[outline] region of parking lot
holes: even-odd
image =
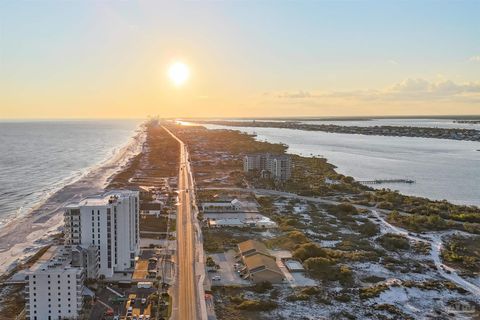
[[[96,292],[96,297],[90,317],[91,320],[106,319],[114,319],[114,316],[118,316],[121,318],[126,316],[128,307],[132,307],[131,315],[134,316],[147,315],[151,315],[151,306],[148,299],[149,295],[157,290],[153,288],[138,288],[134,283],[130,286],[118,286],[113,284],[109,284],[108,287],[114,291],[108,290],[107,288],[103,287]],[[110,309],[113,311],[113,315],[107,315],[107,310]],[[135,296],[134,302],[128,298],[132,297]],[[118,294],[113,293],[115,290]]]
[[[216,272],[208,272],[208,275],[211,281],[212,286],[225,285],[242,285],[246,286],[251,285],[250,281],[242,279],[239,274],[234,268],[234,264],[236,263],[235,258],[236,252],[232,250],[225,253],[214,254],[210,255],[213,259],[220,267]],[[219,279],[220,280],[214,280],[212,279]]]
[[[224,253],[211,254],[212,259],[221,267],[215,272],[207,272],[212,286],[223,286],[234,285],[247,286],[252,285],[251,281],[242,279],[234,266],[237,262],[235,259],[236,251],[232,250]],[[280,250],[273,250],[269,252],[276,258],[276,262],[278,266],[283,273],[285,278],[285,283],[292,287],[314,286],[318,284],[316,281],[305,276],[305,272],[289,272],[281,258],[290,258],[292,254],[288,251]]]

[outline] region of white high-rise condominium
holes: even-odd
[[[113,276],[114,272],[132,271],[135,262],[135,258],[139,251],[139,191],[114,190],[99,196],[89,197],[84,199],[78,203],[68,205],[65,210],[65,234],[67,243],[84,247],[92,245],[97,246],[99,251],[98,274],[108,278]]]
[[[71,319],[76,319],[82,308],[83,300],[82,294],[84,287],[85,272],[84,268],[72,265],[71,247],[67,246],[53,246],[46,251],[26,273],[27,284],[25,288],[26,306],[26,318],[32,320]]]

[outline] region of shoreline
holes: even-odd
[[[417,180],[416,185],[400,184],[384,184],[369,186],[376,190],[380,190],[384,188],[388,188],[392,190],[398,190],[402,195],[428,199],[432,201],[441,201],[445,199],[450,203],[461,206],[471,206],[480,207],[480,203],[470,195],[469,199],[452,196],[447,196],[435,195],[433,191],[425,192],[428,188],[428,176],[416,175],[422,170],[412,171],[408,174],[403,172],[391,174],[385,170],[375,171],[380,173],[376,175],[367,175],[373,170],[379,170],[379,165],[369,167],[364,171],[354,170],[343,161],[339,162],[336,153],[341,153],[343,148],[347,148],[351,144],[339,144],[340,147],[331,149],[327,148],[321,152],[315,153],[312,149],[314,146],[311,141],[305,142],[310,147],[303,150],[298,149],[298,143],[292,142],[294,144],[280,138],[271,140],[263,136],[262,129],[269,130],[292,130],[292,136],[302,131],[282,128],[258,128],[229,126],[190,122],[190,124],[202,126],[208,129],[215,129],[232,130],[250,134],[254,134],[257,141],[266,141],[272,143],[286,143],[289,147],[287,152],[307,157],[316,156],[324,158],[330,163],[336,167],[336,171],[344,175],[351,176],[357,181],[362,180],[372,180],[376,178],[395,179],[408,179]],[[359,136],[359,139],[378,141],[393,138],[401,140],[410,141],[417,138],[419,142],[426,143],[433,139],[423,138],[403,137]],[[472,146],[472,150],[478,148],[474,145],[478,142],[468,141],[457,141],[445,140],[449,143],[467,144]],[[399,158],[378,158],[382,161],[396,161],[400,162],[406,159],[401,157]],[[334,139],[336,135],[351,137],[347,134],[331,133],[322,133],[318,135],[329,135]],[[317,144],[324,140],[314,140]],[[358,153],[359,156],[366,157],[363,153]],[[287,133],[282,133],[282,137],[287,136]],[[351,156],[356,155],[356,153],[350,153]],[[428,173],[431,171],[424,171]]]
[[[66,204],[79,200],[87,195],[103,192],[114,175],[126,167],[134,156],[141,152],[146,138],[145,124],[141,124],[134,132],[127,142],[114,150],[113,154],[84,171],[79,177],[49,195],[42,201],[30,209],[28,213],[15,217],[0,227],[0,274],[5,274],[19,264],[24,262],[40,248],[52,241],[52,236],[60,232],[63,224],[63,208]]]
[[[219,125],[235,127],[270,128],[299,130],[306,131],[317,131],[331,133],[350,134],[354,134],[372,136],[411,137],[417,138],[440,139],[463,141],[471,141],[480,142],[480,131],[475,129],[468,129],[460,128],[454,129],[426,127],[404,126],[395,126],[387,125],[362,127],[360,126],[347,126],[332,124],[307,124],[293,121],[287,122],[274,122],[262,121],[256,122],[255,120],[251,122],[221,121],[198,121],[195,123]]]

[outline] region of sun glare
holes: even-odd
[[[168,75],[170,79],[173,83],[174,85],[179,86],[183,85],[188,79],[190,74],[189,69],[187,65],[181,62],[176,62],[170,66],[168,70]]]

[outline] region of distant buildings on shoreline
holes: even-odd
[[[83,296],[88,295],[88,290],[84,285],[85,278],[94,279],[102,276],[108,278],[113,277],[115,272],[133,272],[135,264],[135,259],[139,252],[139,192],[127,190],[114,190],[98,196],[88,197],[77,203],[66,206],[64,214],[65,228],[65,245],[50,247],[26,273],[27,286],[25,290],[27,319],[35,320],[68,318],[73,319],[77,318],[83,306]]]
[[[276,180],[283,181],[288,180],[291,176],[291,171],[292,163],[290,155],[275,155],[268,153],[257,153],[255,154],[248,154],[244,156],[243,163],[244,172],[249,172],[256,171],[260,172],[261,176],[265,178],[270,177]]]

